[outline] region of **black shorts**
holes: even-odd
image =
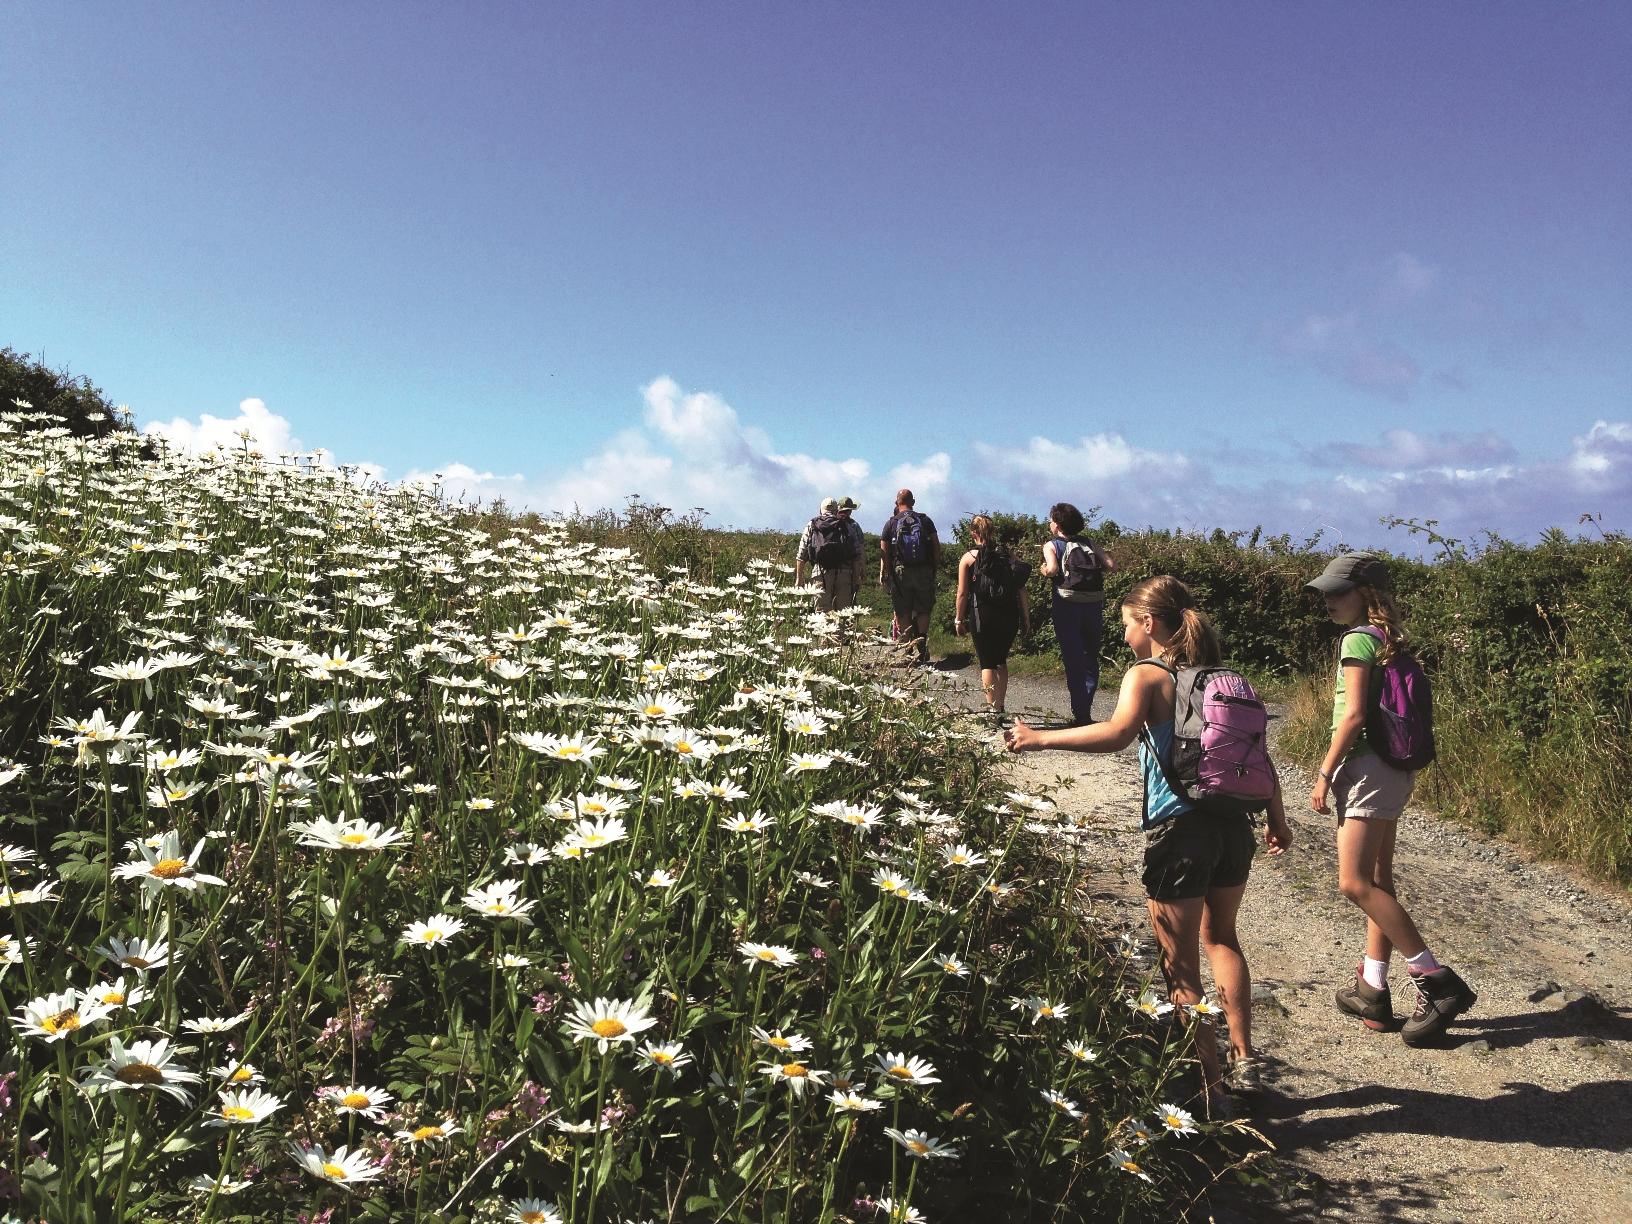
[[[1147,833],[1143,879],[1148,898],[1158,901],[1174,901],[1204,897],[1210,889],[1242,886],[1247,880],[1256,846],[1251,818],[1245,815],[1224,816],[1198,811],[1188,811],[1171,818]]]
[[[1019,628],[1019,620],[1017,611],[1008,616],[982,615],[982,625],[973,630],[972,637],[979,665],[983,669],[1005,667]]]

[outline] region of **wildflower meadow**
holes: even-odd
[[[127,432],[77,439],[22,407],[0,418],[0,824],[0,1205],[29,1220],[767,1220],[1146,1219],[1260,1149],[1248,1129],[1191,1116],[1190,1019],[1169,1014],[1147,961],[1124,954],[1086,913],[1072,828],[1047,797],[1008,791],[996,748],[897,673],[872,669],[854,628],[818,614],[769,558],[728,576],[649,570],[631,552],[577,539],[563,522],[495,529],[425,493],[251,453],[175,456]]]

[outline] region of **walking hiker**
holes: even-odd
[[[893,609],[901,624],[903,637],[916,646],[919,664],[929,663],[928,633],[931,613],[936,595],[936,574],[939,561],[940,545],[935,525],[929,516],[916,511],[914,493],[904,487],[897,493],[894,514],[885,524],[880,533],[881,554],[880,583],[889,590]]]
[[[979,513],[970,520],[970,534],[975,546],[964,553],[959,563],[954,627],[957,634],[971,633],[981,672],[981,684],[988,712],[999,716],[1004,712],[1008,679],[1007,660],[1016,635],[1023,628],[1030,632],[1030,608],[1026,582],[1031,569],[1013,558],[1009,543],[997,541],[990,517]]]
[[[804,586],[807,573],[820,588],[814,600],[817,611],[838,611],[851,607],[862,581],[864,541],[859,525],[852,521],[848,509],[842,512],[838,499],[827,497],[820,502],[819,515],[808,522],[801,536],[796,553],[795,586]]]
[[[1042,572],[1052,580],[1051,617],[1065,672],[1074,723],[1080,727],[1093,722],[1092,704],[1098,686],[1103,627],[1104,575],[1115,568],[1115,561],[1083,533],[1085,518],[1072,503],[1058,503],[1049,510],[1050,538],[1042,547]]]
[[[1251,810],[1267,810],[1265,844],[1269,855],[1281,854],[1293,841],[1266,743],[1267,713],[1240,675],[1220,667],[1221,649],[1217,634],[1182,582],[1166,574],[1137,583],[1122,599],[1121,616],[1124,638],[1136,661],[1125,673],[1111,719],[1090,726],[1036,730],[1017,719],[1005,738],[1011,752],[1053,748],[1092,752],[1117,752],[1139,739],[1144,782],[1142,826],[1146,833],[1143,879],[1151,924],[1162,952],[1162,969],[1172,1004],[1191,1009],[1199,1025],[1196,1044],[1210,1109],[1228,1112],[1224,1089],[1247,1093],[1257,1090],[1261,1067],[1251,1041],[1251,982],[1236,923],[1255,848]],[[1226,1078],[1209,1023],[1194,1008],[1203,999],[1199,949],[1204,947],[1228,1025],[1231,1060]]]
[[[1307,587],[1323,596],[1327,617],[1344,628],[1339,641],[1331,741],[1309,799],[1312,809],[1324,815],[1336,809],[1339,888],[1367,916],[1365,950],[1354,980],[1337,991],[1336,1005],[1374,1030],[1392,1029],[1395,1022],[1387,976],[1392,951],[1400,951],[1416,994],[1415,1008],[1400,1030],[1408,1046],[1432,1043],[1477,997],[1458,974],[1439,963],[1395,894],[1393,861],[1398,822],[1414,787],[1415,771],[1432,758],[1431,708],[1425,678],[1408,654],[1404,624],[1385,562],[1369,553],[1347,553],[1335,558]]]

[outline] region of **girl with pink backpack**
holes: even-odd
[[[1394,892],[1393,860],[1399,819],[1412,793],[1417,769],[1433,759],[1432,712],[1427,679],[1406,648],[1406,633],[1385,562],[1371,554],[1347,553],[1334,558],[1307,587],[1323,597],[1327,616],[1343,628],[1339,643],[1331,741],[1312,791],[1310,807],[1324,815],[1336,808],[1339,888],[1366,916],[1366,947],[1354,979],[1336,991],[1336,1006],[1377,1032],[1394,1028],[1395,1020],[1388,983],[1389,960],[1395,949],[1402,954],[1416,997],[1414,1009],[1400,1030],[1406,1044],[1420,1047],[1436,1040],[1454,1018],[1476,1002],[1476,995],[1453,969],[1440,965]]]
[[[1199,951],[1205,949],[1229,1029],[1231,1060],[1227,1084],[1237,1092],[1256,1090],[1261,1069],[1251,1044],[1251,976],[1235,924],[1254,854],[1253,810],[1268,810],[1265,844],[1270,855],[1282,853],[1292,842],[1277,780],[1265,748],[1266,713],[1244,678],[1222,666],[1219,638],[1184,583],[1169,575],[1138,582],[1121,600],[1123,635],[1137,662],[1123,676],[1115,712],[1107,721],[1043,732],[1018,721],[1005,737],[1010,751],[1051,749],[1114,753],[1139,741],[1145,788],[1142,826],[1146,832],[1143,880],[1171,1001],[1192,1010],[1203,1000]],[[1226,1082],[1210,1026],[1198,1012],[1197,1054],[1211,1111],[1226,1111]]]

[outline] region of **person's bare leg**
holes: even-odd
[[[1376,886],[1373,881],[1385,841],[1392,848],[1396,830],[1394,821],[1347,818],[1339,824],[1337,837],[1339,887],[1343,895],[1361,909],[1368,919],[1368,954],[1372,943],[1370,934],[1371,924],[1375,924],[1381,938],[1407,958],[1420,954],[1427,947],[1411,917],[1391,894]],[[1392,853],[1388,878],[1392,881]]]
[[[981,672],[981,685],[988,711],[995,711],[1002,709],[1002,699],[999,693],[997,673],[996,669],[983,668]]]
[[[1253,1051],[1251,1036],[1251,986],[1250,971],[1240,943],[1237,928],[1237,915],[1245,890],[1245,886],[1211,889],[1206,896],[1199,937],[1208,959],[1216,989],[1228,1023],[1231,1052],[1234,1058],[1252,1057]]]
[[[1373,886],[1390,897],[1395,897],[1393,862],[1398,826],[1398,820],[1372,822],[1380,826],[1386,826],[1386,835],[1381,839],[1372,873]],[[1393,951],[1393,945],[1377,923],[1368,918],[1367,926],[1366,957],[1387,963]]]
[[[1008,668],[1004,665],[989,670],[992,678],[989,701],[993,708],[1000,712],[1005,709],[1006,695],[1009,677]]]
[[[1192,1006],[1202,999],[1199,956],[1200,931],[1205,903],[1203,897],[1173,901],[1147,901],[1147,909],[1162,954],[1162,967],[1170,1001],[1179,1008]],[[1206,1095],[1210,1098],[1222,1092],[1222,1075],[1212,1025],[1203,1020],[1197,1023],[1196,1050],[1202,1069]]]

